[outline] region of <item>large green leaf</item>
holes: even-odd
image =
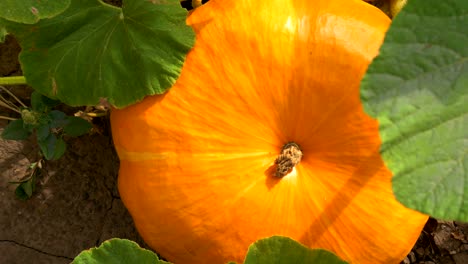
[[[130,240],[114,238],[103,242],[99,247],[83,251],[73,260],[72,264],[105,264],[109,263],[116,264],[128,264],[132,263],[145,264],[167,264],[169,263],[158,259],[157,255],[150,251],[139,247],[138,244]]]
[[[8,20],[20,23],[33,24],[44,18],[49,18],[59,14],[65,10],[70,4],[70,0],[4,0],[0,0],[0,18],[4,18]]]
[[[320,249],[310,249],[287,237],[278,236],[274,236],[269,238],[259,240],[250,246],[247,255],[243,264],[272,264],[309,263],[332,264],[343,264],[347,263],[328,251]]]
[[[411,0],[393,22],[387,34],[379,55],[370,66],[361,86],[361,95],[366,111],[379,121],[380,134],[382,141],[381,152],[387,166],[393,173],[393,189],[397,198],[405,205],[438,218],[468,221],[468,114],[468,0]]]
[[[51,19],[45,19],[31,26],[5,22],[8,31],[16,35],[22,47],[20,59],[28,83],[41,93],[73,106],[82,105],[96,105],[102,97],[117,107],[123,107],[142,99],[146,95],[161,94],[171,87],[179,75],[186,55],[194,41],[194,32],[184,23],[188,12],[180,6],[179,0],[152,1],[124,0],[122,9],[105,4],[97,0],[72,0],[70,7],[63,13]]]

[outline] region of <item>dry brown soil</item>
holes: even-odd
[[[37,145],[32,136],[29,140],[20,142],[0,140],[0,194],[1,198],[0,213],[0,264],[12,264],[39,263],[57,264],[68,263],[81,251],[98,245],[103,241],[112,237],[129,238],[145,246],[134,227],[131,218],[121,202],[116,186],[118,167],[118,159],[114,150],[109,132],[108,120],[104,118],[97,123],[103,132],[67,140],[68,148],[64,157],[59,160],[45,163],[43,176],[39,179],[37,191],[29,201],[19,201],[14,194],[14,186],[8,182],[17,180],[26,174],[28,165],[39,158]],[[439,221],[432,219],[426,226],[413,250],[402,263],[453,264],[468,264],[468,225],[460,223]],[[20,49],[12,37],[8,37],[6,43],[0,45],[0,76],[22,75],[17,58]],[[9,87],[14,93],[27,102],[30,94],[30,89],[23,86]],[[0,108],[0,115],[13,115],[15,114]],[[6,125],[7,121],[0,121],[0,133]]]

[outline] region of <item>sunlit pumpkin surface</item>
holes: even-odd
[[[380,143],[377,122],[364,113],[359,97],[359,83],[371,60],[376,56],[390,21],[381,11],[359,0],[296,1],[274,0],[242,0],[232,1],[212,0],[189,15],[188,22],[197,33],[195,46],[188,56],[178,82],[165,95],[150,97],[126,109],[113,111],[111,120],[115,145],[121,160],[119,191],[143,238],[155,251],[176,264],[242,262],[249,245],[259,239],[275,235],[288,236],[312,248],[325,248],[354,263],[398,263],[410,250],[428,217],[405,208],[394,199],[391,187],[391,173],[384,165],[378,151]],[[297,142],[303,153],[302,161],[284,178],[275,177],[275,160],[287,142]]]

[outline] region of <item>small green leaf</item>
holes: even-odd
[[[20,58],[23,71],[29,84],[42,93],[72,106],[95,105],[104,98],[111,104],[120,107],[130,105],[148,95],[163,93],[173,85],[179,76],[186,55],[194,43],[194,31],[185,23],[187,11],[180,6],[179,0],[152,1],[132,0],[124,0],[122,8],[106,5],[97,0],[72,0],[70,7],[63,13],[51,19],[43,20],[34,25],[26,25],[4,22],[8,31],[16,36],[22,47]]]
[[[31,179],[25,182],[20,184],[20,187],[21,185],[24,191],[28,197],[31,197],[33,192],[33,188],[32,177]]]
[[[62,138],[58,138],[52,133],[50,133],[44,140],[38,141],[38,144],[44,156],[47,160],[55,160],[61,157],[64,153],[66,149],[66,145],[63,139]]]
[[[70,0],[4,0],[0,0],[0,17],[12,21],[20,23],[31,24],[35,23],[43,18],[49,18],[54,16],[64,11],[70,4]]]
[[[51,110],[51,108],[60,104],[60,101],[51,99],[41,94],[36,91],[34,91],[31,95],[31,106],[34,111],[39,112],[47,112]]]
[[[279,264],[302,263],[338,264],[344,264],[348,263],[340,259],[331,252],[321,249],[310,249],[295,241],[288,237],[276,236],[271,237],[259,240],[250,246],[247,255],[243,264]]]
[[[50,126],[53,128],[62,128],[66,126],[69,122],[69,120],[65,113],[62,112],[57,110],[50,111],[48,115],[50,119]]]
[[[142,248],[136,243],[130,240],[114,238],[103,242],[98,248],[93,248],[89,250],[82,251],[72,262],[74,264],[106,264],[104,263],[121,264],[137,263],[140,264],[170,264],[159,259],[156,254],[151,251]]]
[[[49,135],[51,131],[50,132],[50,128],[49,124],[42,124],[44,125],[39,125],[37,128],[36,135],[37,133],[37,140],[40,141],[44,141]]]
[[[25,191],[22,185],[23,184],[20,184],[16,187],[15,191],[15,195],[18,199],[22,200],[26,200],[30,198]]]
[[[15,190],[15,194],[18,199],[22,200],[26,200],[30,198],[35,190],[35,177],[31,177],[31,178],[25,181],[20,183]]]
[[[35,169],[38,165],[40,163],[36,162],[34,162],[30,164],[29,168],[31,169]]]
[[[89,132],[92,127],[91,123],[81,118],[77,117],[68,117],[68,122],[64,127],[64,133],[69,136],[75,137],[83,135]]]
[[[52,160],[56,160],[62,157],[64,154],[66,150],[66,145],[65,141],[61,138],[58,138],[56,143],[56,147],[53,155]]]
[[[48,160],[52,159],[53,155],[55,151],[57,139],[55,135],[51,133],[43,140],[37,142],[45,158]]]
[[[468,0],[411,0],[394,19],[378,56],[371,64],[361,86],[361,96],[366,112],[379,120],[379,130],[382,141],[381,153],[386,165],[393,173],[393,190],[398,200],[407,206],[438,218],[468,221],[468,161],[467,157],[468,139]]]
[[[1,135],[3,139],[10,140],[24,140],[28,138],[31,133],[25,128],[24,123],[22,119],[18,119],[18,120],[11,121],[4,129]]]

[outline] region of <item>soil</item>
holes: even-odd
[[[76,138],[66,138],[68,146],[65,155],[57,161],[49,161],[45,164],[42,175],[39,180],[36,192],[31,199],[24,201],[18,200],[14,193],[15,185],[8,183],[18,180],[26,174],[29,165],[39,159],[38,147],[33,137],[25,141],[8,141],[0,139],[0,194],[1,198],[0,215],[0,264],[46,263],[55,264],[68,263],[83,250],[97,246],[106,239],[115,237],[132,239],[142,246],[146,246],[135,229],[132,220],[120,199],[116,186],[119,163],[111,139],[108,121],[105,117],[95,122],[101,132]],[[430,219],[413,249],[402,263],[451,264],[468,264],[468,224]],[[0,76],[22,75],[17,58],[20,48],[12,37],[8,36],[6,42],[0,45]],[[31,90],[25,86],[9,86],[10,90],[28,104]],[[15,115],[0,107],[0,115]],[[0,133],[8,123],[0,120]]]
[[[0,194],[1,198],[0,215],[0,264],[9,264],[42,263],[55,264],[68,263],[83,250],[97,246],[105,240],[116,237],[132,239],[144,247],[146,246],[135,229],[131,218],[120,199],[116,186],[119,162],[113,147],[107,119],[103,118],[95,122],[102,132],[75,138],[67,138],[67,152],[59,161],[47,161],[43,168],[43,172],[39,179],[36,192],[31,199],[24,201],[17,199],[14,192],[16,185],[9,183],[18,180],[27,174],[29,165],[39,159],[39,150],[33,136],[24,141],[9,141],[0,139]],[[12,37],[8,36],[6,42],[0,45],[0,76],[21,75],[21,69],[17,59],[20,48]],[[24,102],[28,105],[31,89],[25,86],[11,86],[7,87]],[[0,107],[0,116],[18,116]],[[4,120],[0,120],[0,134],[8,123]]]

